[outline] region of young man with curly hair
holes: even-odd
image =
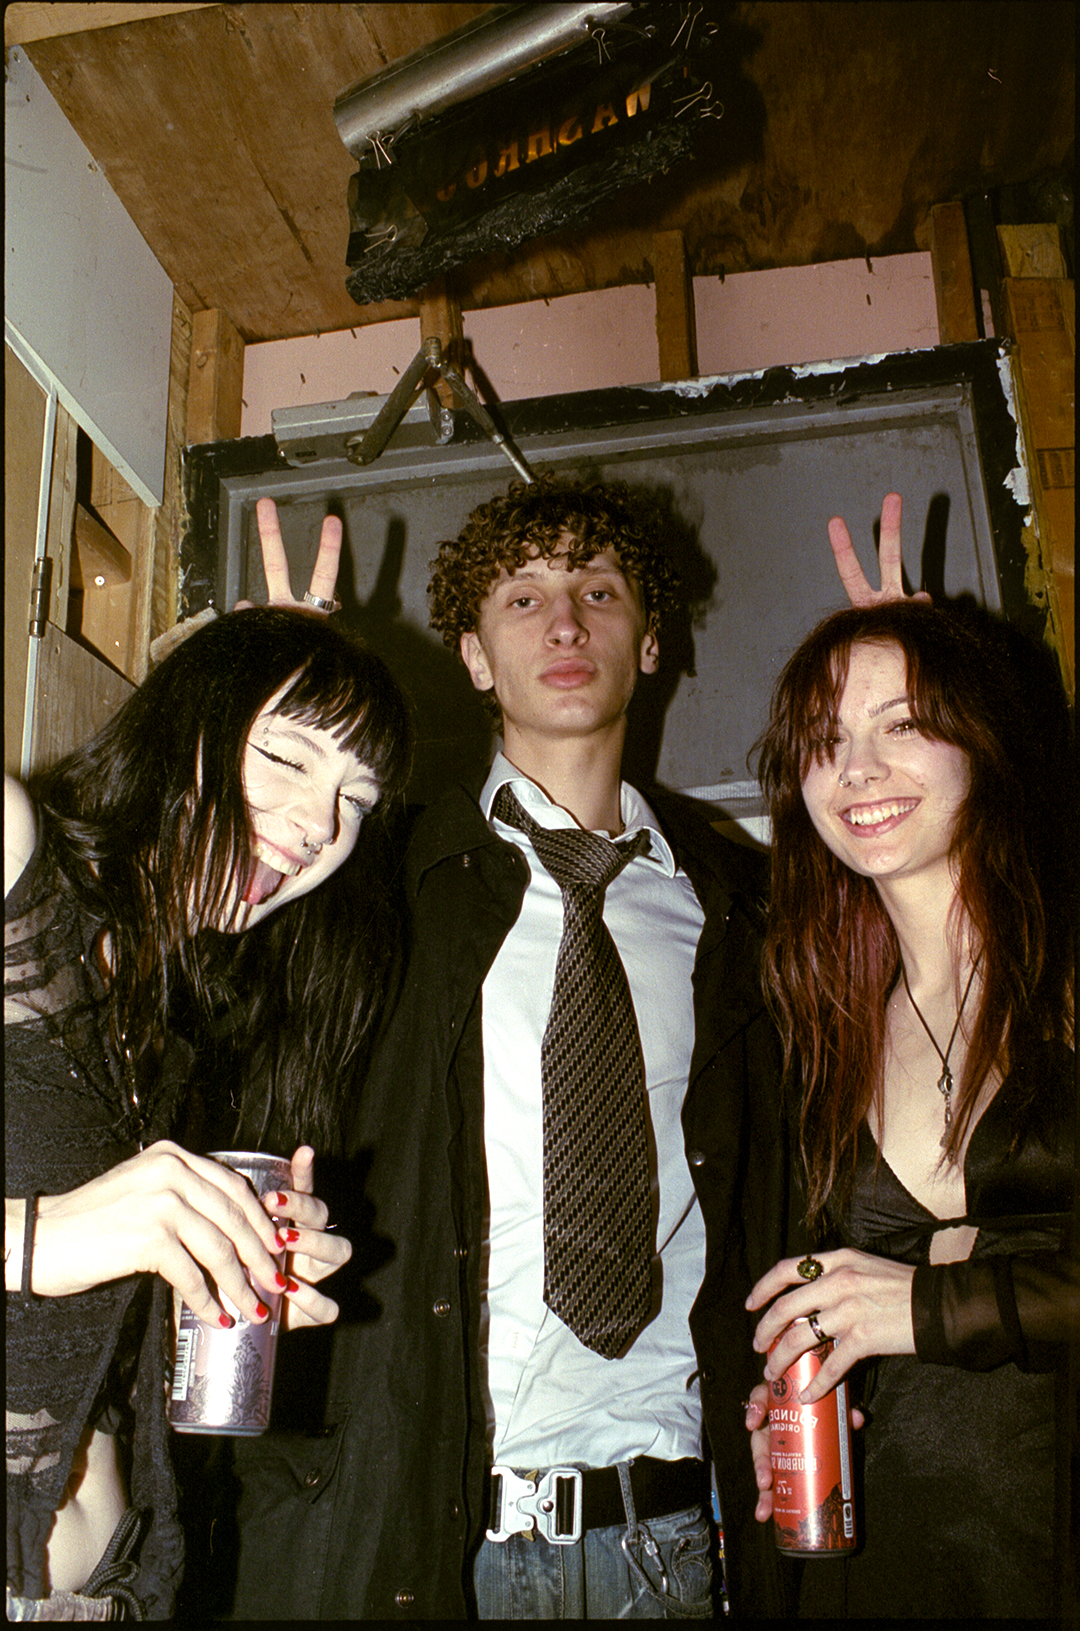
[[[764,875],[761,856],[717,836],[703,813],[673,795],[631,788],[620,777],[630,697],[661,664],[664,626],[681,593],[656,511],[626,489],[546,479],[483,504],[439,551],[430,588],[431,620],[497,710],[502,744],[482,789],[450,788],[417,819],[405,863],[411,939],[399,997],[360,1093],[350,1149],[368,1160],[365,1194],[375,1238],[366,1258],[369,1318],[342,1321],[335,1334],[326,1433],[259,1456],[241,1507],[244,1529],[282,1536],[280,1559],[248,1546],[237,1612],[248,1617],[403,1618],[709,1617],[718,1605],[709,1508],[719,1492],[733,1611],[764,1619],[781,1612],[773,1548],[752,1514],[757,1491],[740,1402],[758,1378],[744,1298],[782,1245],[784,1163],[774,1031],[763,1009],[758,970]],[[615,1032],[585,1011],[555,1020],[555,991],[572,901],[546,863],[552,833],[564,844],[591,833],[620,868],[602,891],[602,915],[631,999],[638,1100],[604,1110],[589,1151],[556,1181],[544,1147],[569,1136],[547,1116],[553,1033],[578,1030],[568,1094],[607,1072]],[[632,1168],[644,1241],[625,1325],[606,1338],[564,1300],[548,1255],[557,1185],[586,1213],[597,1191]],[[615,1278],[629,1261],[619,1204],[597,1230]]]

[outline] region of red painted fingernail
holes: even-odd
[[[286,1206],[288,1203],[288,1196],[282,1192],[277,1192],[275,1198],[278,1205],[282,1207]]]
[[[269,1314],[269,1308],[260,1301],[257,1304],[255,1312],[259,1318],[266,1318]]]
[[[275,1282],[279,1290],[283,1290],[286,1289],[287,1283],[286,1278],[279,1272],[275,1272]]]
[[[285,1238],[288,1243],[294,1243],[298,1241],[300,1237],[300,1233],[298,1229],[294,1228],[288,1228],[285,1232]]]
[[[234,1324],[234,1320],[227,1314],[223,1312],[218,1315],[219,1326],[224,1329],[231,1329]]]
[[[288,1293],[296,1293],[299,1289],[299,1284],[294,1278],[290,1277],[287,1282],[286,1289]]]
[[[279,1230],[275,1235],[275,1244],[279,1250],[284,1250],[288,1243],[287,1238],[283,1237],[283,1233]]]

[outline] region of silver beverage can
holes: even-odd
[[[186,1304],[180,1304],[168,1414],[172,1427],[179,1432],[255,1436],[268,1428],[282,1295],[260,1291],[261,1300],[271,1308],[269,1318],[260,1324],[247,1321],[227,1298],[222,1298],[223,1306],[236,1322],[229,1330],[197,1318]],[[291,1164],[286,1158],[254,1152],[213,1152],[210,1158],[223,1163],[246,1177],[260,1198],[268,1192],[292,1188]],[[283,1268],[285,1254],[278,1261]]]

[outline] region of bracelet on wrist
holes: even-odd
[[[32,1194],[26,1198],[23,1240],[23,1251],[20,1292],[24,1296],[32,1295],[31,1287],[34,1238],[37,1218],[38,1194]]]

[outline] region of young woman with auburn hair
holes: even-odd
[[[1049,1617],[1068,1601],[1068,1344],[1080,1331],[1080,1269],[1075,1238],[1074,944],[1076,888],[1071,762],[1067,726],[1054,730],[1054,703],[1034,683],[1039,658],[976,609],[881,599],[834,614],[806,638],[779,677],[758,770],[773,820],[773,876],[765,966],[766,986],[784,1038],[806,1186],[809,1254],[782,1260],[756,1285],[747,1306],[764,1312],[754,1338],[771,1380],[825,1336],[837,1344],[802,1400],[812,1404],[853,1367],[865,1419],[859,1549],[849,1560],[802,1568],[799,1612],[809,1618]],[[760,1519],[772,1512],[765,1432],[756,1433]],[[763,1412],[759,1388],[747,1424],[760,1429]]]

